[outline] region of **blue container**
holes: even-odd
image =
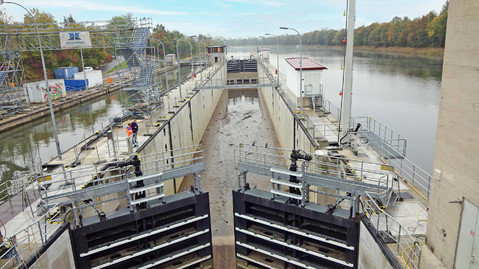
[[[67,91],[79,91],[85,89],[85,80],[66,79],[65,79],[65,86]],[[88,79],[86,82],[87,82],[88,85]]]
[[[56,69],[55,70],[55,78],[58,79],[71,79],[74,77],[74,73],[75,73],[79,72],[79,68],[75,66],[71,66],[73,67],[60,67]]]

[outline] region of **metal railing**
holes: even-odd
[[[385,125],[371,117],[353,117],[352,120],[352,127],[354,128],[358,123],[361,124],[361,128],[358,131],[359,135],[362,135],[367,137],[371,146],[372,147],[386,158],[404,158],[406,155],[407,140],[405,137],[389,128]]]
[[[0,205],[8,201],[13,197],[21,192],[34,181],[33,177],[29,178],[30,177],[21,178],[17,177],[16,179],[12,179],[4,182],[0,184]]]
[[[334,117],[339,120],[340,116],[340,109],[333,104],[328,100],[323,97],[323,108],[325,112],[329,113]]]
[[[388,159],[386,160],[388,164],[394,166],[396,173],[408,184],[413,187],[416,187],[415,191],[422,195],[424,199],[429,199],[431,188],[431,180],[432,176],[421,168],[405,157],[404,159]]]
[[[393,242],[397,244],[396,249],[396,255],[399,255],[407,268],[411,268],[418,269],[420,265],[421,253],[422,251],[421,246],[423,242],[419,243],[417,238],[409,234],[408,230],[401,225],[397,220],[380,207],[368,193],[366,193],[366,199],[363,199],[364,203],[364,212],[366,216],[372,223],[376,231],[376,236],[383,236],[384,241],[389,242]]]
[[[306,120],[305,124],[307,129],[309,129],[311,134],[314,139],[328,139],[328,137],[337,139],[339,124],[337,123],[330,123],[332,122],[319,124],[317,123],[313,123],[312,119],[311,118],[308,114],[305,114],[304,117]]]
[[[116,114],[111,116],[110,115],[108,120],[105,120],[90,126],[89,130],[83,133],[82,138],[83,136],[83,138],[82,142],[86,141],[89,138],[108,128],[112,125],[114,125],[114,123],[111,123],[111,120],[115,118],[122,118],[123,120],[123,113],[120,113]]]
[[[185,167],[195,163],[204,162],[204,155],[200,145],[194,145],[186,147],[167,151],[166,151],[145,155],[141,155],[141,164],[142,170],[144,174],[152,174],[157,173],[176,168]]]
[[[320,175],[326,176],[330,180],[337,179],[339,185],[340,181],[346,179],[359,184],[364,184],[368,186],[376,186],[369,189],[374,191],[377,199],[381,199],[386,206],[392,192],[393,184],[392,176],[391,172],[382,169],[383,164],[371,162],[345,159],[340,157],[328,156],[313,154],[313,159],[305,164],[304,169],[304,174]],[[234,154],[235,164],[244,163],[248,163],[253,164],[258,167],[272,167],[276,168],[289,169],[291,162],[290,158],[291,150],[282,149],[241,144],[235,150]],[[311,183],[312,186],[317,186]]]
[[[39,248],[47,242],[47,241],[61,225],[61,221],[51,223],[50,220],[55,213],[56,213],[53,208],[41,216],[36,218],[34,221],[25,228],[11,235],[8,234],[4,235],[3,242],[0,246],[0,249],[7,250],[0,255],[0,259],[3,265],[0,268],[16,268],[20,266],[25,266],[26,260],[33,254],[37,252]]]
[[[201,146],[197,145],[183,148],[140,156],[140,163],[141,176],[133,176],[132,171],[133,163],[125,161],[106,163],[99,165],[85,166],[78,168],[74,168],[66,169],[62,167],[60,171],[44,175],[38,178],[39,188],[41,191],[41,198],[45,201],[44,206],[50,208],[54,205],[58,204],[63,205],[69,205],[77,201],[83,201],[97,197],[116,193],[120,193],[131,190],[129,183],[135,183],[141,180],[145,186],[158,183],[191,174],[194,174],[204,170],[204,158]],[[132,200],[122,194],[103,202],[127,198],[129,204]],[[201,192],[201,182],[195,176],[195,185]],[[84,206],[79,204],[80,214],[82,207],[88,207],[98,202],[93,202]]]
[[[418,187],[415,190],[421,194],[425,199],[429,199],[431,184],[431,175],[405,157],[407,143],[407,139],[403,136],[395,132],[379,122],[370,117],[357,117],[352,119],[353,126],[357,123],[361,123],[361,129],[357,132],[358,136],[363,136],[367,137],[369,146],[384,157],[386,163],[394,167],[395,173],[399,175],[405,182],[414,187]]]
[[[318,174],[324,174],[335,177],[341,178],[350,177],[354,180],[375,183],[383,186],[392,187],[391,179],[385,181],[385,176],[389,176],[392,174],[381,167],[385,164],[366,161],[348,159],[340,157],[326,155],[312,154],[312,160],[305,168],[305,173]],[[236,148],[234,153],[235,163],[242,162],[250,162],[265,166],[280,167],[288,169],[291,163],[290,158],[291,150],[277,148],[256,146],[245,144],[241,144]],[[351,169],[355,171],[346,171]],[[345,169],[345,166],[350,167]]]
[[[30,175],[9,180],[0,184],[0,211],[9,214],[2,215],[2,221],[5,223],[13,218],[23,210],[29,206],[32,202],[38,198],[38,192],[34,188],[35,178],[32,172]]]

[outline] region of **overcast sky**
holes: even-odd
[[[115,16],[131,13],[135,18],[152,18],[154,24],[162,24],[169,30],[177,30],[188,35],[209,34],[214,37],[236,38],[241,37],[256,37],[266,32],[278,34],[285,34],[285,30],[279,30],[280,26],[295,28],[301,33],[327,28],[334,29],[344,28],[345,20],[343,13],[346,8],[346,0],[202,0],[143,0],[139,1],[109,0],[38,0],[34,1],[18,0],[12,0],[29,8],[37,8],[45,12],[51,13],[57,21],[62,21],[64,16],[71,14],[76,21],[103,21]],[[357,0],[356,7],[356,27],[376,22],[387,22],[396,16],[414,18],[424,15],[430,11],[440,12],[446,0]],[[25,11],[11,4],[3,4],[0,8],[16,21],[22,21]]]

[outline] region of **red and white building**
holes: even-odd
[[[317,96],[321,93],[322,85],[322,70],[328,69],[314,60],[309,58],[303,57],[302,60],[303,94],[303,98],[307,97],[308,99],[303,99],[303,105],[307,107],[310,103],[308,101],[310,97]],[[299,102],[300,92],[300,57],[296,57],[292,58],[286,58],[285,60],[288,64],[286,70],[287,82],[287,86]]]

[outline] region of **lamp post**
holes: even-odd
[[[182,98],[181,87],[181,83],[180,66],[180,60],[178,47],[179,41],[181,41],[184,37],[184,36],[179,39],[178,39],[176,43],[176,47],[178,67],[178,77],[179,85],[180,99],[184,99]],[[191,70],[193,74],[193,62],[192,47],[191,42],[190,42],[186,39],[185,39],[188,43],[190,45],[191,65]]]
[[[0,5],[5,4],[13,4],[18,6],[22,8],[34,19],[35,23],[35,29],[37,33],[37,37],[41,56],[42,66],[45,83],[46,87],[47,95],[47,101],[48,101],[51,118],[52,125],[57,151],[58,157],[61,161],[62,158],[62,154],[58,137],[57,129],[54,112],[50,94],[50,90],[48,82],[48,78],[47,74],[46,69],[41,41],[39,32],[38,27],[38,23],[36,19],[30,11],[26,8],[20,4],[13,2],[9,2],[1,0],[0,1]]]
[[[163,42],[158,39],[152,38],[151,39],[156,41],[160,43],[162,46],[164,57],[164,63],[165,73],[166,87],[166,91],[168,95],[169,93],[168,76],[167,72],[168,66],[167,68],[166,55],[166,51]],[[159,59],[159,53],[158,46],[157,44],[158,57]]]
[[[201,40],[203,39],[200,39],[200,34],[198,37],[198,54],[200,70],[201,70],[200,73],[200,80],[202,84],[203,80],[202,75],[203,74],[202,70],[203,68],[201,54]]]
[[[295,31],[298,35],[300,39],[300,110],[302,116],[303,114],[303,101],[302,94],[303,90],[302,85],[302,37],[301,35],[296,29],[292,28],[284,27],[280,27],[280,29],[285,30],[291,30]]]
[[[263,49],[264,45],[263,44],[263,39],[266,37],[262,36],[259,36],[259,37],[261,41],[260,53]]]
[[[199,35],[198,37],[198,57],[200,64],[201,62],[201,51],[200,44],[201,40]]]
[[[277,84],[279,85],[280,82],[279,81],[280,72],[279,71],[279,45],[278,36],[274,35],[275,34],[265,33],[266,36],[274,36],[276,38],[277,44],[277,53],[276,51],[277,55]]]

